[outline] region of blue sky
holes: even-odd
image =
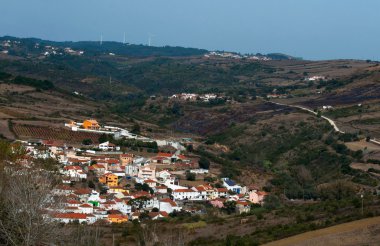
[[[211,50],[226,50],[247,53],[263,53],[280,52],[309,59],[333,59],[344,58],[380,60],[380,29],[378,25],[380,14],[380,0],[211,0],[64,0],[0,0],[1,11],[0,18],[0,36],[9,35],[21,37],[35,37],[52,40],[99,40],[102,32],[104,40],[122,41],[124,31],[127,35],[127,42],[146,45],[149,33],[153,35],[152,44],[157,46],[168,45],[203,48]]]

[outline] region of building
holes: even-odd
[[[165,211],[161,211],[159,212],[151,212],[147,215],[153,220],[161,219],[163,218],[167,218],[169,216],[168,213],[164,212]]]
[[[198,199],[199,193],[198,191],[195,191],[191,189],[177,189],[173,191],[172,194],[175,200],[193,200]]]
[[[128,220],[128,216],[119,214],[109,214],[107,219],[108,219],[109,222],[114,223],[120,223],[127,222]]]
[[[228,178],[224,178],[222,179],[223,183],[223,186],[227,188],[229,190],[238,194],[240,194],[242,191],[242,187],[239,185],[238,185],[232,180]]]
[[[88,119],[90,120],[85,120],[82,125],[84,129],[93,130],[98,130],[100,129],[100,125],[99,124],[96,120],[92,119]]]
[[[250,204],[246,201],[237,201],[236,204],[236,212],[240,214],[242,213],[246,213],[250,212]]]
[[[255,190],[252,190],[248,192],[248,196],[249,196],[248,200],[252,203],[257,204],[262,204],[264,200],[264,199],[267,194],[266,192],[263,192]]]
[[[125,172],[127,176],[137,176],[139,172],[139,167],[137,165],[131,164],[133,165],[126,165],[125,168]]]
[[[116,145],[112,143],[111,143],[108,141],[107,141],[103,143],[98,144],[100,145],[97,147],[103,151],[111,151],[116,149]]]
[[[155,179],[155,166],[151,165],[144,165],[146,166],[141,166],[139,169],[138,176],[137,174],[138,178],[144,179],[142,180],[149,179]]]
[[[63,170],[63,174],[68,176],[72,178],[87,179],[87,175],[80,166],[65,166]]]
[[[154,180],[150,179],[146,179],[145,181],[144,179],[144,183],[145,183],[151,188],[155,188],[157,184],[158,183]]]
[[[53,216],[55,220],[56,220],[63,223],[71,223],[77,221],[80,223],[87,223],[91,224],[95,222],[92,216],[86,215],[88,214],[78,213],[58,213]]]
[[[108,186],[109,187],[114,187],[118,186],[118,176],[112,173],[108,173],[104,175],[99,178],[99,182]]]
[[[133,163],[134,157],[134,155],[132,154],[121,154],[120,157],[120,162],[122,166],[125,166]]]
[[[169,198],[165,198],[165,199],[160,200],[159,205],[159,210],[168,213],[168,214],[173,212],[174,211],[180,211],[182,208],[178,206],[178,204],[174,201]]]
[[[79,208],[80,212],[86,214],[93,214],[94,210],[93,212],[93,206],[89,204],[86,203],[79,206]]]

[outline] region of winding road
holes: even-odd
[[[318,115],[318,113],[308,108],[302,106],[296,105],[291,105],[280,103],[275,102],[271,101],[267,101],[267,102],[278,105],[283,106],[297,108],[311,113],[315,115]],[[335,122],[331,119],[325,116],[321,116],[321,118],[322,118],[329,122],[330,125],[333,126],[334,130],[337,132],[341,133],[345,133],[345,132],[339,129]],[[379,145],[380,145],[380,141],[374,138],[372,139],[371,139],[368,141]]]
[[[311,113],[315,115],[318,115],[318,113],[308,108],[302,106],[296,105],[292,105],[284,104],[270,101],[266,101],[277,105],[283,106],[297,108]],[[340,133],[344,133],[345,132],[341,131],[333,120],[325,116],[322,116],[320,117],[328,121],[331,126],[333,126],[333,127],[335,131]]]

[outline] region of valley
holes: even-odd
[[[307,61],[284,55],[248,56],[236,55],[210,55],[210,51],[175,47],[153,47],[106,42],[101,45],[95,42],[55,42],[43,40],[2,37],[0,41],[2,45],[0,59],[0,136],[5,142],[14,144],[16,140],[42,156],[56,147],[60,182],[77,189],[89,189],[107,195],[107,200],[98,199],[109,216],[116,210],[121,210],[120,223],[103,216],[110,223],[86,222],[89,236],[96,230],[104,230],[98,241],[108,245],[116,233],[119,245],[138,245],[139,240],[181,240],[192,245],[259,245],[298,234],[319,229],[351,221],[380,215],[380,143],[380,63],[375,61],[347,60]],[[168,172],[180,188],[164,182],[168,177],[144,176],[151,165],[159,172]],[[90,130],[79,124],[80,132],[64,126],[72,121],[82,124],[87,120],[97,121],[100,125]],[[83,205],[89,202],[74,191],[66,195]],[[131,204],[140,197],[141,191],[152,202],[147,205]],[[79,227],[64,215],[61,219],[68,231]],[[96,132],[107,126],[117,128],[121,135]],[[85,179],[65,181],[78,167],[78,175],[86,175]],[[176,210],[158,210],[160,202],[182,208]],[[120,175],[114,188],[106,176]],[[124,203],[118,200],[125,201],[124,207],[110,208],[109,203]],[[123,156],[134,159],[125,166],[122,160]],[[70,152],[70,159],[62,159],[60,154]],[[145,137],[148,141],[139,141],[131,135]],[[330,236],[326,236],[324,242],[336,242]],[[265,194],[257,201],[253,194]],[[192,193],[188,198],[180,192]],[[226,194],[217,189],[229,189]],[[364,231],[364,236],[373,231]],[[364,196],[365,204],[360,204]]]

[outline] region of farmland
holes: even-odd
[[[76,132],[66,129],[62,128],[58,128],[38,126],[28,125],[17,124],[13,126],[14,133],[21,139],[35,138],[47,140],[58,140],[65,141],[68,143],[81,143],[83,139],[91,139],[93,143],[98,143],[98,139],[100,135],[95,133],[81,132]]]

